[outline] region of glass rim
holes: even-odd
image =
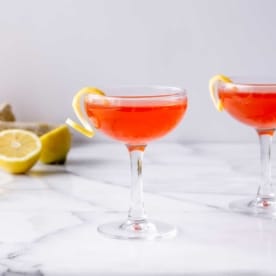
[[[176,98],[187,97],[187,90],[183,88],[174,86],[152,85],[120,85],[116,86],[101,86],[100,88],[103,92],[107,91],[107,95],[87,94],[86,99],[98,97],[103,97],[107,99],[122,100],[138,100],[136,99],[142,100],[157,99]],[[115,95],[109,94],[108,91],[116,91],[124,90],[124,93],[115,93]],[[152,93],[131,92],[131,90],[134,91],[152,90]]]
[[[276,76],[264,76],[260,75],[252,76],[246,76],[240,75],[242,76],[234,76],[236,75],[228,77],[233,81],[231,82],[221,82],[222,85],[226,88],[230,88],[235,87],[239,90],[268,90],[275,89],[275,93],[276,91]]]

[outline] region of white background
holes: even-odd
[[[32,121],[45,121],[61,123],[69,116],[73,117],[71,106],[72,97],[79,88],[89,85],[93,86],[127,84],[155,84],[181,86],[187,88],[189,95],[189,110],[182,124],[170,135],[164,141],[255,141],[256,137],[253,130],[235,121],[226,114],[216,112],[209,97],[208,81],[211,76],[217,73],[229,75],[276,75],[275,65],[276,49],[276,1],[270,0],[158,0],[100,0],[96,1],[82,0],[69,1],[63,0],[40,0],[0,0],[0,102],[7,101],[13,104],[18,119]],[[99,134],[96,139],[104,139]]]

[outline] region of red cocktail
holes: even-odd
[[[96,99],[89,95],[85,101],[85,107],[87,114],[94,126],[112,138],[129,144],[143,144],[155,139],[162,137],[172,130],[179,122],[183,116],[187,108],[187,98],[181,98],[177,95],[169,95],[164,98],[159,96],[155,97],[140,98],[128,96],[123,98],[117,97],[111,97],[103,99]]]
[[[85,120],[84,116],[81,112],[82,108],[81,97],[85,95],[84,104],[84,108],[93,126],[111,138],[118,141],[125,143],[130,154],[131,168],[131,202],[128,214],[128,219],[124,222],[113,222],[102,225],[97,228],[99,232],[113,238],[126,239],[152,239],[172,236],[176,234],[176,228],[166,223],[156,221],[148,220],[144,209],[143,198],[142,168],[143,154],[148,142],[164,136],[174,129],[179,123],[183,117],[187,109],[187,97],[186,93],[183,89],[171,87],[153,86],[146,86],[142,87],[134,86],[125,87],[111,88],[103,89],[103,92],[95,88],[85,88],[78,92],[73,101],[73,106],[76,114],[82,123],[84,128],[68,118],[67,123],[84,134],[91,137],[94,132]]]
[[[210,91],[211,89],[213,99],[218,109],[221,110],[225,109],[232,117],[245,124],[254,128],[257,132],[259,137],[261,149],[262,181],[258,190],[257,197],[252,200],[243,200],[231,203],[230,206],[232,209],[252,214],[276,218],[276,202],[274,188],[271,179],[271,164],[270,159],[272,139],[276,126],[276,84],[273,82],[251,82],[230,80],[230,79],[219,74],[210,81]]]
[[[218,95],[225,110],[233,117],[241,122],[258,129],[269,130],[276,128],[276,87],[274,91],[270,91],[269,93],[258,91],[257,86],[255,92],[249,91],[239,91],[235,88],[231,89],[223,88],[219,88]]]

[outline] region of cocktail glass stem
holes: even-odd
[[[263,207],[269,206],[271,201],[275,202],[275,195],[274,190],[271,179],[271,154],[272,138],[274,130],[272,130],[269,132],[264,132],[260,130],[257,130],[259,136],[260,146],[261,169],[261,182],[258,190],[257,197],[257,201],[259,201]]]
[[[265,130],[259,130],[257,129],[260,145],[261,177],[261,181],[258,190],[257,195],[254,199],[249,201],[246,199],[239,200],[231,202],[229,206],[232,210],[243,212],[248,214],[257,215],[270,218],[276,218],[276,202],[274,188],[272,184],[271,177],[271,155],[272,137],[275,129]]]
[[[127,145],[130,157],[131,179],[131,197],[130,208],[128,214],[128,219],[131,221],[141,221],[145,220],[147,216],[146,215],[144,207],[143,192],[143,182],[142,175],[143,163],[143,159],[144,151],[146,147],[146,145],[133,146],[134,145]]]
[[[148,220],[144,207],[143,192],[143,183],[142,176],[143,160],[143,156],[146,146],[147,145],[130,145],[126,145],[129,152],[130,157],[131,179],[131,199],[130,206],[127,219],[123,223],[119,221],[112,222],[101,225],[97,228],[99,232],[106,235],[110,237],[121,239],[147,239],[166,238],[173,237],[177,233],[177,229],[173,226],[169,224],[156,220]]]
[[[146,146],[147,145],[126,145],[129,152],[130,157],[131,179],[131,198],[130,207],[128,213],[128,217],[127,221],[120,226],[123,230],[132,231],[137,233],[141,233],[151,231],[156,231],[154,224],[148,222],[144,207],[143,192],[142,168],[143,166],[143,156]]]

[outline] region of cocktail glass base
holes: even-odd
[[[233,210],[234,211],[239,212],[250,215],[263,217],[267,218],[276,219],[276,202],[274,198],[256,198],[252,200],[246,199],[239,200],[232,202],[229,204],[229,208]]]
[[[169,224],[154,220],[148,221],[149,220],[132,221],[128,220],[123,223],[118,221],[103,224],[98,227],[98,232],[108,237],[112,238],[128,240],[149,240],[171,238],[177,235],[177,228]]]

